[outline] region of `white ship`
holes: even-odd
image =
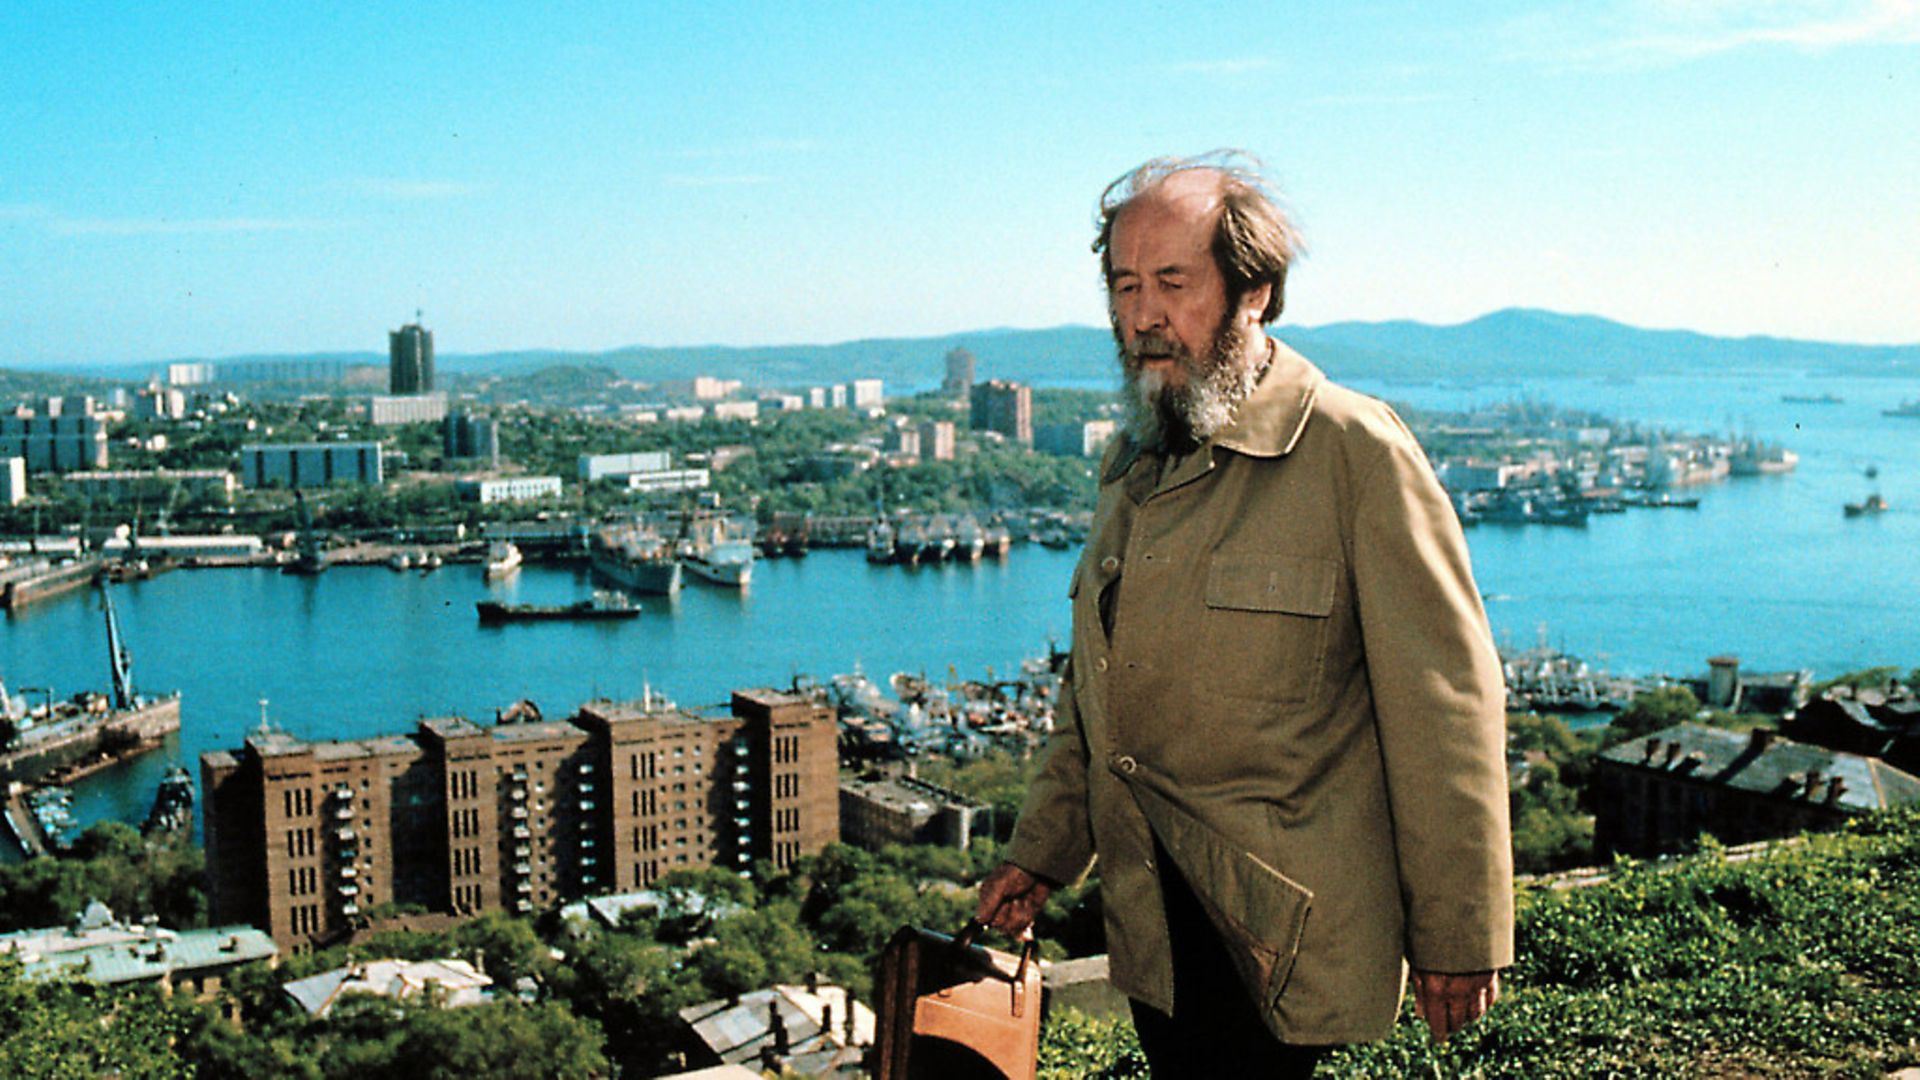
[[[681,562],[686,569],[701,579],[727,587],[744,588],[749,585],[754,561],[754,550],[750,537],[724,517],[716,515],[696,518],[688,523]]]
[[[515,544],[505,541],[496,541],[489,546],[484,569],[484,576],[490,580],[504,578],[518,569],[523,561],[522,553]]]

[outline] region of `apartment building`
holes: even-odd
[[[458,717],[421,720],[415,733],[344,742],[308,742],[278,731],[256,731],[240,749],[202,755],[208,871],[219,919],[257,925],[287,951],[305,951],[354,927],[382,904],[412,904],[458,915],[500,910],[528,913],[594,894],[649,886],[672,869],[713,866],[744,870],[759,858],[783,867],[839,838],[835,720],[832,711],[795,696],[758,689],[735,691],[727,714],[707,715],[643,703],[591,702],[568,719],[478,724]]]

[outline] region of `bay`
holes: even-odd
[[[343,567],[311,580],[260,570],[182,571],[114,589],[140,686],[149,691],[183,690],[183,732],[163,750],[81,782],[76,798],[80,819],[141,819],[163,768],[177,760],[196,772],[201,752],[237,746],[262,719],[306,739],[336,739],[410,730],[420,716],[459,714],[482,721],[522,697],[559,716],[592,697],[636,698],[646,685],[686,705],[722,705],[733,687],[789,685],[797,674],[823,679],[859,666],[877,680],[902,669],[938,679],[1008,672],[1067,632],[1066,587],[1077,553],[1024,545],[1002,563],[912,569],[868,565],[857,551],[819,551],[806,559],[761,561],[746,594],[690,584],[675,602],[649,598],[634,622],[477,625],[476,599],[564,603],[590,591],[584,572],[530,565],[508,582],[488,586],[474,567],[446,567],[432,574]],[[1704,670],[1707,655],[1734,653],[1750,671],[1808,667],[1821,676],[1875,664],[1920,665],[1920,420],[1883,417],[1881,410],[1920,395],[1920,380],[1813,378],[1796,373],[1641,378],[1634,383],[1575,378],[1489,384],[1356,384],[1388,400],[1431,410],[1531,398],[1695,433],[1744,433],[1781,441],[1802,456],[1798,470],[1785,476],[1738,478],[1696,489],[1701,508],[1595,516],[1585,529],[1478,525],[1466,534],[1496,636],[1518,648],[1546,640],[1617,672],[1683,674]],[[50,685],[58,695],[107,685],[105,637],[96,601],[75,595],[0,620],[0,672],[13,692]],[[1840,507],[1878,489],[1893,508],[1875,517],[1844,519]],[[1840,395],[1837,406],[1782,402],[1782,394]]]

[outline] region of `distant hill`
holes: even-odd
[[[1758,336],[1726,339],[1682,330],[1646,330],[1595,316],[1514,308],[1451,326],[1405,321],[1345,322],[1313,327],[1283,327],[1278,335],[1337,377],[1402,379],[1679,374],[1769,370],[1858,375],[1920,375],[1920,345],[1878,346],[1814,342]],[[628,347],[597,353],[533,350],[480,354],[440,354],[441,370],[464,375],[519,374],[559,365],[610,369],[625,378],[650,382],[687,379],[704,373],[767,387],[821,385],[861,377],[882,377],[892,392],[928,388],[940,382],[945,352],[963,346],[975,354],[979,378],[1006,378],[1041,385],[1099,385],[1113,379],[1112,341],[1105,327],[1065,326],[1038,330],[996,329],[921,338],[879,338],[824,345]],[[384,366],[385,354],[370,352],[311,357]],[[144,377],[163,365],[125,366],[125,377]],[[83,373],[99,377],[108,369],[90,368]]]

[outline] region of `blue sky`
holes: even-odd
[[[0,8],[0,365],[383,349],[386,332],[423,308],[441,351],[805,342],[1103,320],[1089,243],[1093,202],[1107,181],[1149,155],[1241,145],[1264,157],[1304,223],[1312,253],[1293,275],[1287,322],[1398,318],[1450,323],[1516,304],[1603,315],[1639,325],[1866,342],[1920,340],[1920,0],[1589,0],[1579,3],[1132,4],[491,4],[95,4],[23,1]]]

